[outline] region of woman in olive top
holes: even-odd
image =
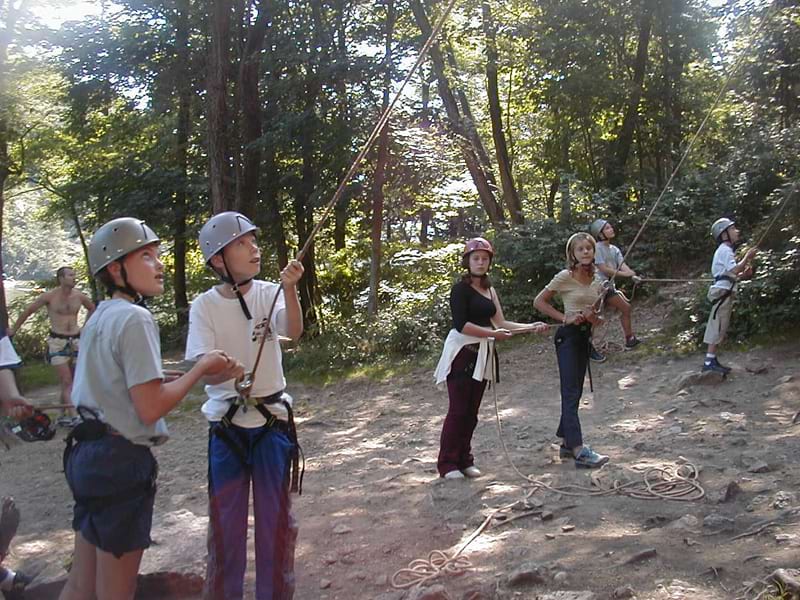
[[[594,259],[596,244],[594,238],[586,233],[576,233],[569,238],[566,247],[567,269],[560,271],[536,297],[534,307],[542,313],[562,323],[555,333],[555,343],[560,379],[562,412],[556,435],[562,439],[560,454],[562,458],[574,458],[576,468],[598,468],[609,460],[607,456],[599,454],[584,444],[578,412],[589,356],[592,325],[599,323],[600,319],[592,308],[602,291],[602,285],[595,275]],[[562,300],[564,313],[560,311],[551,303],[557,294]]]

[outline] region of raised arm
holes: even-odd
[[[50,298],[51,292],[45,292],[39,296],[31,303],[26,307],[17,319],[13,326],[8,329],[8,334],[10,337],[16,334],[16,333],[31,315],[43,307],[46,306]]]

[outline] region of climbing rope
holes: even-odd
[[[507,448],[500,415],[496,379],[496,364],[491,359],[493,399],[497,432],[505,458],[512,469],[525,483],[526,490],[522,498],[493,509],[476,530],[451,554],[439,549],[432,550],[426,559],[416,559],[410,562],[407,567],[398,570],[391,576],[390,585],[397,590],[423,585],[443,574],[460,574],[474,567],[471,562],[463,553],[469,545],[485,531],[494,519],[517,506],[522,505],[536,492],[543,490],[569,497],[590,497],[620,495],[643,500],[669,500],[689,502],[700,501],[705,495],[705,491],[698,481],[699,472],[696,466],[689,462],[673,467],[654,466],[645,470],[641,480],[622,482],[615,479],[609,487],[603,488],[598,477],[592,477],[593,487],[572,484],[557,486],[523,473],[515,464]],[[494,353],[494,339],[489,337],[490,350],[487,354],[490,358]],[[519,514],[520,517],[538,514],[536,510]],[[550,325],[557,328],[561,325]]]
[[[628,257],[632,251],[656,209],[670,188],[675,177],[693,148],[700,134],[704,130],[709,119],[717,107],[728,87],[735,73],[737,73],[746,55],[745,48],[740,53],[723,82],[712,104],[690,140],[679,161],[674,168],[656,201],[651,208],[623,257],[621,265],[626,263]],[[754,37],[758,36],[778,6],[777,2],[773,2],[765,11],[760,22],[754,32]],[[602,312],[603,305],[605,301],[605,291],[600,295],[598,312]],[[619,271],[618,267],[608,281],[613,283]]]
[[[381,132],[387,124],[391,115],[405,88],[421,65],[442,29],[457,0],[450,0],[432,30],[430,35],[421,49],[417,59],[398,89],[389,105],[384,110],[369,136],[356,156],[332,197],[326,206],[321,216],[295,258],[298,261],[302,261],[310,246],[322,227],[327,221],[333,208],[341,198],[347,186],[358,170],[363,160],[378,138]],[[241,379],[236,381],[235,386],[241,400],[247,402],[255,380],[255,374],[261,358],[263,347],[268,336],[263,335],[260,344],[252,370]],[[271,304],[265,321],[268,327],[271,322],[278,297],[282,289],[282,284],[276,292]]]

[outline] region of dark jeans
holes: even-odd
[[[565,440],[564,445],[569,448],[574,448],[583,445],[582,433],[578,412],[581,397],[589,358],[589,348],[591,329],[589,325],[569,325],[558,328],[554,338],[560,378],[561,400],[561,416],[556,435]]]
[[[452,470],[462,470],[473,465],[474,460],[471,451],[471,439],[477,423],[480,404],[487,384],[487,380],[477,381],[472,378],[472,372],[478,353],[468,348],[462,348],[453,361],[447,380],[449,407],[442,429],[437,467],[441,477]]]

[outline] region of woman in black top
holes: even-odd
[[[457,352],[452,360],[447,378],[449,406],[441,434],[440,449],[437,465],[440,476],[450,479],[481,476],[481,472],[475,465],[471,449],[471,439],[477,423],[478,412],[487,381],[473,379],[479,348],[478,340],[464,340],[463,336],[501,340],[509,339],[513,334],[546,331],[547,325],[540,322],[530,324],[516,323],[505,319],[498,297],[487,276],[494,254],[491,244],[483,238],[473,238],[466,243],[462,258],[462,266],[468,270],[462,278],[451,290],[450,303],[454,329],[448,337],[445,347],[444,355],[450,351]]]

